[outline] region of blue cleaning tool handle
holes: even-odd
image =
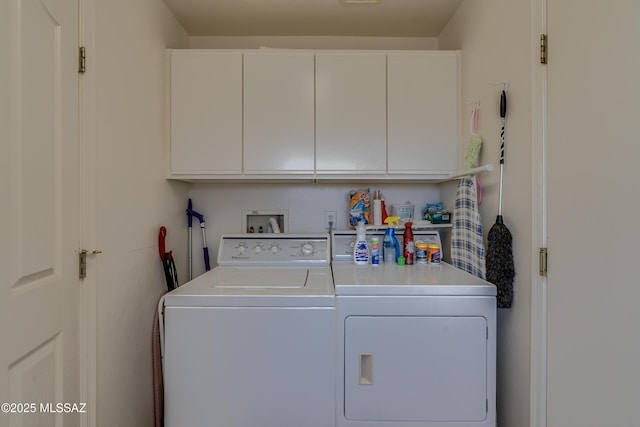
[[[204,222],[204,216],[197,212],[193,210],[190,210],[187,214],[191,217],[196,217],[199,221],[202,229]]]
[[[199,220],[202,229],[205,220],[203,215],[192,209],[192,201],[193,200],[189,199],[188,206],[186,213],[188,217],[188,225],[191,229],[192,225],[192,218],[195,217]]]
[[[205,270],[205,271],[209,271],[210,269],[210,264],[208,247],[204,247],[203,250],[204,254]]]

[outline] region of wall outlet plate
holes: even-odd
[[[324,229],[327,230],[331,230],[329,229],[335,230],[337,227],[337,220],[336,211],[325,211]]]

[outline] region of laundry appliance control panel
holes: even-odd
[[[312,265],[325,266],[330,264],[329,235],[293,234],[248,234],[222,235],[218,253],[218,265]]]

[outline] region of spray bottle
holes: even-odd
[[[415,245],[414,238],[412,230],[412,222],[405,222],[405,229],[403,237],[404,254],[406,265],[410,265],[414,264],[415,249]]]
[[[385,220],[387,227],[383,241],[383,259],[385,263],[397,263],[397,258],[400,254],[399,242],[395,236],[394,222],[396,225],[399,221],[399,217],[387,217]]]
[[[359,221],[357,228],[357,236],[353,255],[354,263],[360,265],[364,265],[368,264],[369,260],[369,253],[368,244],[366,240],[366,231],[365,226],[363,221]]]

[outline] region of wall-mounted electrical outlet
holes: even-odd
[[[325,217],[324,226],[325,230],[334,229],[336,229],[337,221],[336,211],[325,211]]]

